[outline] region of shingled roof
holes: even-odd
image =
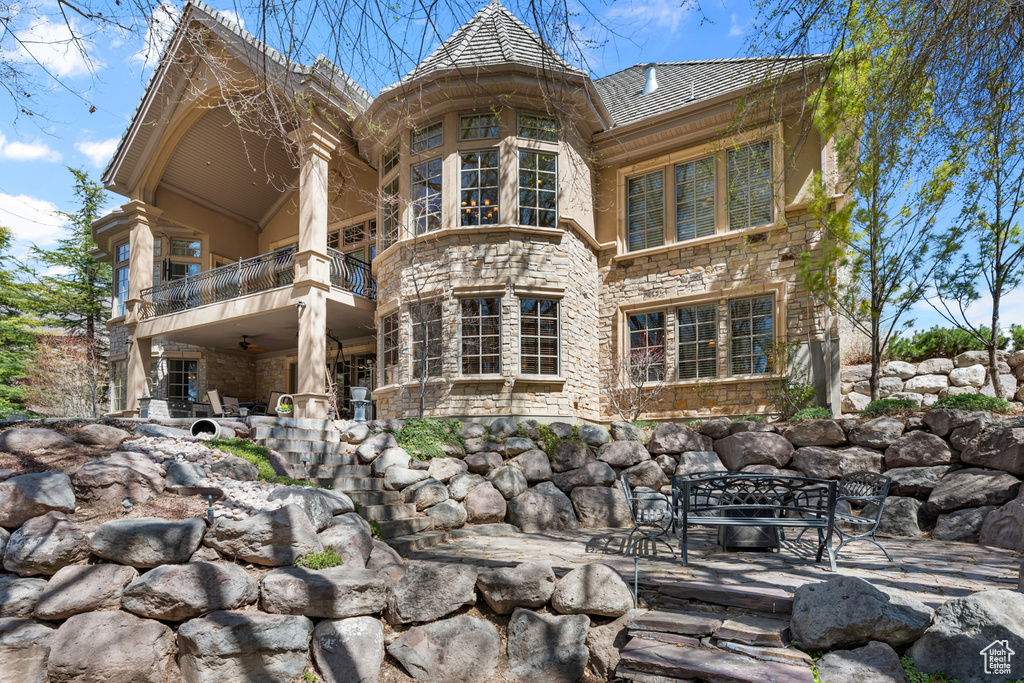
[[[742,88],[761,85],[783,76],[792,74],[823,62],[825,58],[822,54],[796,57],[745,58],[655,63],[658,88],[649,94],[642,94],[646,78],[647,64],[639,64],[599,79],[594,82],[599,94],[614,120],[616,127],[628,124]]]
[[[382,91],[387,91],[433,72],[455,69],[463,69],[510,63],[546,70],[565,71],[583,75],[583,71],[571,65],[542,40],[539,36],[497,0],[491,0],[431,54],[422,61],[401,80]]]

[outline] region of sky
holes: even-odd
[[[13,256],[23,258],[32,244],[50,248],[61,235],[63,222],[54,212],[75,210],[69,166],[86,170],[97,181],[131,119],[158,56],[150,47],[166,33],[180,5],[165,3],[167,10],[156,15],[149,31],[132,34],[94,35],[88,40],[86,56],[62,42],[68,29],[44,16],[27,17],[34,43],[16,50],[0,48],[0,59],[23,60],[26,48],[52,73],[61,78],[64,87],[53,87],[35,96],[34,103],[47,116],[25,116],[0,92],[0,223],[14,230]],[[707,0],[697,9],[679,0],[596,0],[577,13],[578,31],[595,39],[596,45],[587,50],[585,66],[598,78],[639,63],[746,56],[755,18],[755,5],[749,0]],[[362,68],[342,62],[338,64],[373,94],[397,79],[395,70]],[[918,329],[944,323],[928,304],[918,304],[912,316]],[[1004,321],[1024,321],[1024,297],[1009,297],[1004,307]],[[234,3],[213,1],[208,4],[252,26],[256,18],[237,15]],[[468,14],[438,25],[437,32],[446,37]],[[438,44],[436,40],[421,41],[417,51],[428,53]],[[980,301],[971,316],[983,320],[988,306]],[[125,199],[111,194],[107,209],[120,205]],[[423,33],[414,23],[406,29],[413,35]],[[322,52],[333,54],[326,45]]]

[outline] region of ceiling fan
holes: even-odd
[[[247,335],[243,335],[243,340],[239,343],[239,347],[242,349],[243,353],[248,353],[249,351],[262,352],[268,352],[268,350],[260,347],[253,343],[247,342]]]

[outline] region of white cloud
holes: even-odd
[[[141,49],[131,57],[131,61],[140,62],[146,67],[155,67],[158,62],[166,44],[171,37],[180,14],[180,8],[168,3],[161,3],[147,19],[147,29]]]
[[[217,10],[228,19],[238,24],[240,28],[244,28],[245,24],[244,19],[236,12],[232,10],[228,9]]]
[[[628,2],[618,2],[613,4],[606,16],[609,18],[628,19],[638,25],[645,27],[652,25],[665,29],[670,33],[675,33],[681,23],[690,13],[690,3],[685,0],[632,0]]]
[[[58,207],[51,202],[26,195],[11,195],[0,193],[0,224],[12,229],[14,239],[31,242],[42,246],[51,242],[60,235],[65,220],[57,214]]]
[[[61,160],[61,154],[42,141],[25,142],[15,141],[8,141],[4,134],[0,132],[0,160],[21,161],[34,161],[57,162]]]
[[[0,52],[0,57],[21,63],[38,63],[50,73],[59,78],[89,75],[104,65],[89,53],[93,47],[91,39],[83,33],[72,19],[69,26],[62,21],[55,22],[44,16],[33,20],[25,30],[14,31],[20,41],[16,50]]]
[[[1006,331],[1012,323],[1021,324],[1024,318],[1024,291],[1018,289],[1003,294],[1000,301],[1000,327]],[[950,327],[950,322],[927,301],[922,301],[912,307],[909,317],[914,319],[913,329],[922,330],[935,326]],[[991,322],[992,298],[985,292],[981,297],[966,308],[966,320],[976,326],[989,326]],[[954,301],[949,303],[949,307],[952,312],[959,313]],[[932,299],[940,311],[944,310],[939,299]]]
[[[100,168],[105,167],[107,163],[113,155],[117,147],[119,140],[118,138],[110,138],[102,141],[83,141],[75,143],[75,149],[87,157],[93,165]]]
[[[731,25],[729,31],[729,37],[736,37],[743,36],[749,28],[751,23],[749,20],[743,24],[739,24],[739,16],[735,13],[731,15]]]

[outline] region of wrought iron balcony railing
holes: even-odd
[[[327,248],[330,259],[331,285],[345,290],[371,300],[376,300],[376,284],[372,277],[370,264],[331,248]]]

